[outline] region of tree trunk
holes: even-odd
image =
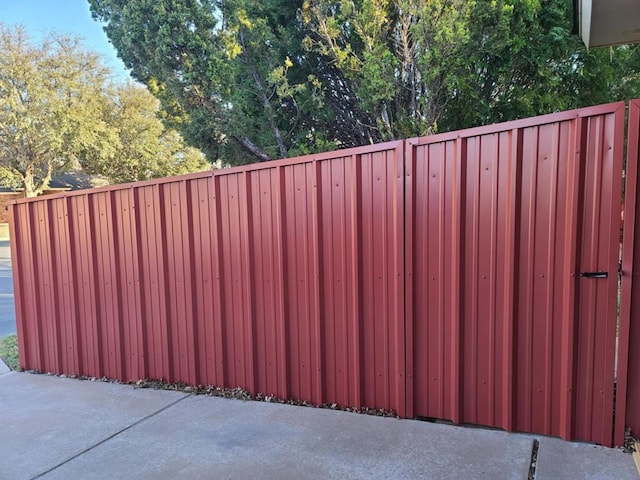
[[[246,151],[254,156],[261,162],[268,161],[272,159],[268,155],[261,151],[259,147],[252,142],[249,138],[242,136],[233,136],[232,138],[240,144]]]
[[[248,54],[242,30],[240,30],[240,43],[242,47],[244,57],[248,68],[254,80],[260,100],[261,100],[280,153],[281,158],[288,158],[288,152],[277,123],[274,112],[267,95],[263,84],[255,66]]]
[[[35,172],[35,168],[33,164],[29,165],[25,170],[25,172],[22,176],[24,188],[25,197],[30,198],[37,197],[48,187],[52,177],[52,167],[50,163],[47,164],[47,173],[40,183],[40,184],[36,186]]]
[[[33,169],[33,165],[27,167],[24,174],[22,176],[24,188],[25,197],[29,198],[37,196],[37,193],[35,193],[35,184],[34,186],[35,181]]]

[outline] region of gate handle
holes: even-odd
[[[580,277],[591,278],[607,278],[608,276],[608,272],[598,271],[594,272],[584,272],[580,273]]]

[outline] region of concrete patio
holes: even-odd
[[[259,478],[288,479],[528,479],[534,440],[540,442],[534,479],[602,479],[635,480],[639,478],[631,455],[616,449],[567,442],[553,438],[355,414],[324,409],[192,395],[186,393],[138,388],[112,383],[12,372],[0,366],[0,479],[96,479],[115,478],[144,479],[213,478],[236,479]]]

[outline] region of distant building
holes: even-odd
[[[58,193],[73,190],[80,190],[84,189],[102,187],[110,184],[109,180],[105,177],[97,175],[91,175],[81,171],[73,171],[54,175],[48,188],[44,190],[43,195]],[[0,186],[0,223],[7,223],[8,219],[7,204],[13,200],[24,197],[24,193],[22,189],[11,189]]]

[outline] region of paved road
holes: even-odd
[[[12,276],[11,259],[9,241],[5,240],[0,242],[0,337],[11,335],[16,333],[16,323]]]

